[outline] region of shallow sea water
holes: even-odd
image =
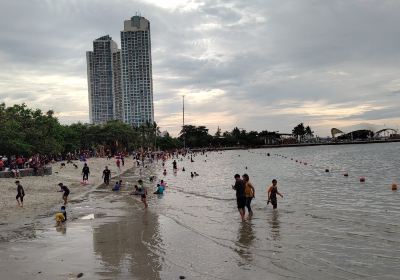
[[[178,163],[179,170],[185,166],[186,172],[171,173],[171,164],[167,165],[169,171],[165,179],[171,187],[155,206],[160,222],[160,240],[164,241],[156,247],[171,263],[178,263],[184,267],[190,267],[206,280],[210,273],[214,278],[229,279],[240,279],[247,277],[258,279],[292,278],[307,279],[400,279],[400,194],[391,190],[392,182],[400,182],[400,144],[387,144],[353,145],[231,151],[196,156],[194,164],[187,160]],[[256,198],[252,204],[254,215],[252,220],[242,223],[236,209],[236,202],[231,188],[234,173],[248,173],[256,191]],[[278,180],[278,189],[284,196],[283,200],[278,198],[278,211],[273,211],[267,203],[266,190],[274,177]],[[191,171],[195,171],[201,175],[193,179],[189,176]],[[365,177],[366,183],[360,183],[359,177]],[[344,177],[342,173],[348,173],[350,177]]]
[[[143,172],[145,180],[152,173],[167,181],[169,186],[164,195],[149,197],[149,209],[144,211],[140,202],[127,195],[127,190],[117,194],[101,189],[91,193],[85,200],[70,206],[73,217],[92,215],[89,220],[78,219],[68,222],[64,233],[53,229],[40,231],[35,239],[0,247],[3,253],[12,255],[11,260],[0,265],[1,270],[10,269],[7,275],[13,276],[13,266],[20,268],[17,279],[71,279],[81,270],[90,279],[178,279],[181,275],[191,279],[400,279],[400,190],[395,192],[390,189],[393,182],[400,183],[400,143],[307,147],[216,152],[195,156],[192,163],[189,159],[177,160],[179,172],[172,172],[172,159],[166,162],[167,175],[163,177],[161,168]],[[241,223],[236,206],[235,194],[231,187],[234,173],[248,173],[256,191],[256,197],[252,204],[254,215],[252,219]],[[278,209],[274,211],[267,201],[266,189],[275,177],[278,181],[278,187],[284,198],[278,198]],[[124,174],[124,181],[128,181],[131,188],[137,179],[136,175],[132,172]],[[201,175],[191,179],[190,171],[195,171]],[[42,274],[32,277],[35,270],[43,270]],[[47,262],[50,268],[41,268],[42,262]],[[147,180],[150,192],[155,186]],[[366,183],[359,182],[359,177],[365,177]]]

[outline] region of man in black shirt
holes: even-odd
[[[87,181],[88,179],[88,175],[89,177],[90,172],[89,168],[85,162],[83,169],[82,170],[83,177],[83,181]]]
[[[111,172],[108,168],[108,165],[107,167],[106,165],[105,170],[103,170],[103,173],[102,178],[104,178],[104,181],[105,185],[109,185],[110,180]]]
[[[235,185],[232,186],[232,188],[236,191],[237,205],[242,221],[246,220],[245,219],[245,203],[246,205],[245,191],[244,193],[245,188],[244,183],[240,177],[240,175],[239,174],[235,174],[234,179],[235,177]]]
[[[20,181],[16,180],[18,181],[15,181],[15,183],[17,186],[17,194],[16,198],[17,202],[20,207],[23,207],[23,198],[25,195],[24,190],[21,184],[20,185]]]

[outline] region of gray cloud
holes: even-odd
[[[310,123],[319,134],[328,134],[331,126],[349,126],[372,121],[377,125],[391,121],[393,125],[399,124],[400,94],[399,66],[400,24],[400,2],[387,0],[356,1],[263,1],[259,0],[243,1],[197,1],[198,7],[194,9],[178,7],[164,8],[151,1],[76,1],[27,1],[12,1],[0,0],[0,79],[0,99],[8,104],[26,102],[31,106],[47,109],[53,108],[60,113],[60,121],[67,122],[88,119],[85,51],[92,49],[92,40],[108,33],[119,44],[123,21],[139,11],[151,21],[152,31],[154,94],[157,122],[172,132],[178,131],[180,126],[181,94],[188,93],[187,104],[188,120],[198,124],[203,121],[213,130],[219,125],[226,130],[235,126],[259,130],[263,129],[287,131],[300,122]]]

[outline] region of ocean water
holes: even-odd
[[[186,171],[172,172],[172,161],[166,162],[167,176],[157,175],[167,181],[170,187],[163,196],[152,201],[150,207],[157,213],[159,226],[155,236],[160,242],[150,245],[153,252],[168,264],[160,269],[160,275],[168,279],[176,270],[176,266],[188,269],[192,277],[204,279],[277,279],[400,279],[400,193],[391,191],[392,182],[400,183],[400,145],[396,143],[381,144],[309,147],[216,152],[194,157],[194,163],[187,159],[178,162],[178,169],[185,167]],[[235,194],[231,187],[234,173],[248,173],[256,191],[256,197],[252,204],[254,215],[251,220],[242,223],[236,208]],[[271,205],[267,205],[267,188],[275,177],[278,181],[278,188],[285,198],[278,198],[278,209],[273,211]],[[200,176],[191,179],[190,171],[196,171]],[[360,183],[360,177],[365,177],[365,183]],[[348,173],[348,178],[342,175]]]
[[[174,174],[171,160],[166,161],[167,176],[162,175],[161,161],[155,166],[129,172],[123,175],[123,180],[129,184],[118,194],[102,186],[82,199],[71,199],[69,206],[69,221],[63,229],[48,227],[37,231],[35,239],[0,245],[1,253],[0,270],[4,279],[75,279],[78,272],[83,272],[86,279],[178,279],[181,275],[188,279],[360,279],[400,279],[400,191],[391,191],[392,182],[400,185],[400,143],[282,148],[215,152],[194,156],[194,163],[187,158],[177,160],[179,171]],[[236,207],[235,193],[231,187],[234,173],[248,174],[256,191],[252,206],[254,213],[253,219],[242,222]],[[153,174],[169,183],[164,195],[149,195],[149,207],[146,211],[138,198],[128,195],[141,173],[149,192],[155,190],[155,184],[147,179]],[[267,189],[273,179],[278,179],[278,188],[284,197],[278,197],[278,210],[267,204]],[[196,171],[200,175],[191,179],[190,172]],[[360,182],[360,177],[365,177],[365,183]]]

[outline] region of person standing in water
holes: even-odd
[[[16,198],[18,205],[18,206],[23,207],[23,198],[25,195],[24,189],[23,189],[22,185],[21,185],[19,180],[18,180],[14,182],[17,186],[17,194]]]
[[[246,200],[244,190],[245,188],[243,180],[241,179],[239,174],[235,174],[234,177],[235,181],[235,185],[232,186],[232,187],[236,192],[237,203],[237,207],[241,217],[242,221],[246,220],[245,219],[245,210]]]
[[[103,173],[102,178],[104,178],[104,182],[106,186],[107,185],[108,187],[110,180],[111,172],[108,168],[108,166],[105,166],[105,170],[103,170]]]
[[[283,195],[278,191],[277,186],[277,181],[278,180],[274,179],[272,181],[272,186],[269,187],[268,192],[268,200],[267,204],[271,203],[273,205],[273,209],[277,209],[277,194],[283,198]]]
[[[245,204],[248,210],[249,216],[250,219],[253,215],[253,212],[251,208],[251,202],[254,197],[255,199],[255,190],[253,186],[249,180],[249,178],[248,174],[244,174],[242,177],[245,185],[245,191],[244,189],[245,194],[246,204]]]
[[[83,169],[82,168],[83,180],[84,182],[88,180],[88,177],[90,173],[89,166],[88,168],[87,163],[85,163]]]
[[[173,162],[173,168],[174,172],[177,171],[177,163],[175,159]]]

